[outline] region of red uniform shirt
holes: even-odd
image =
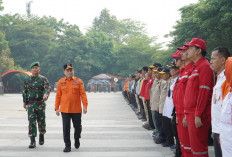
[[[145,97],[144,95],[145,101],[148,100],[149,100],[149,92],[151,87],[152,87],[154,80],[151,76],[148,82],[145,87],[145,95],[144,93]]]
[[[177,80],[174,87],[173,92],[173,103],[175,107],[176,108],[176,107],[178,103],[177,92],[179,80]],[[180,76],[181,70],[179,70],[179,76],[178,77]],[[178,78],[178,79],[179,79],[180,78]],[[176,109],[175,109],[175,110],[176,110]]]
[[[185,113],[194,113],[196,117],[197,116],[201,117],[202,113],[205,112],[209,115],[210,115],[211,109],[211,102],[212,94],[214,83],[214,77],[213,72],[208,61],[204,57],[200,59],[193,65],[193,69],[191,74],[189,77],[187,84],[184,100],[184,105]]]
[[[175,85],[175,100],[174,98],[175,102],[174,103],[177,115],[178,114],[183,114],[184,112],[184,100],[185,92],[187,84],[188,78],[192,71],[193,67],[193,64],[195,63],[189,63],[189,64],[182,69],[181,69],[179,73],[180,73],[178,81],[178,84]]]
[[[145,89],[146,85],[148,82],[148,80],[143,79],[142,87],[141,88],[140,95],[141,97],[145,97]]]

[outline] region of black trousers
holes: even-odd
[[[156,129],[158,130],[160,138],[162,139],[166,139],[162,125],[162,114],[158,113],[160,112],[155,111],[155,121],[156,119],[155,123],[156,121],[156,126],[157,128]]]
[[[212,126],[210,126],[208,133],[208,146],[213,146],[213,138],[211,137],[212,133]]]
[[[174,112],[173,118],[171,122],[173,134],[175,136],[176,144],[176,157],[181,157],[182,156],[181,147],[180,149],[180,144],[178,136],[177,128],[176,124],[177,126],[176,121],[176,115]]]
[[[123,91],[122,94],[125,99],[129,98],[127,96],[127,92],[125,91]]]
[[[135,95],[132,91],[132,93],[130,93],[130,104],[134,105],[132,106],[135,107],[137,108],[136,103]]]
[[[166,138],[166,142],[172,145],[174,144],[174,139],[172,129],[171,123],[171,119],[167,117],[163,116],[162,117],[162,125],[164,133]]]
[[[81,122],[81,118],[82,114],[80,113],[63,113],[62,111],[61,115],[62,113],[63,130],[63,134],[64,142],[66,147],[71,147],[70,132],[71,120],[72,118],[72,121],[74,129],[74,138],[75,140],[80,138],[81,136],[82,127]]]
[[[221,146],[220,148],[219,139],[219,134],[215,133],[213,133],[214,141],[214,147],[215,157],[222,157]]]

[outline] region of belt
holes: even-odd
[[[29,101],[42,101],[44,99],[42,98],[29,98]]]

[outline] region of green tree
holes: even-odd
[[[49,79],[53,82],[55,82],[59,80],[59,78],[64,77],[63,70],[63,65],[68,63],[72,63],[75,69],[75,73],[81,78],[85,80],[89,78],[90,72],[90,67],[89,63],[90,59],[88,58],[89,50],[89,42],[88,42],[86,37],[81,33],[78,27],[74,25],[75,26],[70,26],[68,29],[64,30],[59,39],[56,40],[56,44],[45,57],[44,59],[44,63],[42,67],[45,70],[48,66],[47,72],[46,72]]]
[[[111,62],[104,62],[105,66],[109,68],[108,70],[104,69],[104,71],[114,74],[118,75],[125,76],[134,71],[138,69],[142,68],[142,66],[153,64],[154,60],[153,61],[152,56],[160,49],[161,45],[156,43],[156,37],[149,37],[146,32],[145,25],[141,22],[130,19],[126,19],[118,20],[115,16],[111,15],[109,10],[103,9],[100,14],[100,16],[95,18],[93,22],[93,26],[88,30],[93,34],[92,38],[100,32],[104,32],[108,36],[108,40],[112,40],[113,46],[111,51],[107,51],[101,46],[96,46],[100,44],[95,42],[94,46],[100,48],[96,54],[96,57],[100,56],[99,58],[105,59],[104,56],[109,56],[109,59],[111,59]],[[107,47],[110,48],[111,46]],[[96,62],[99,63],[101,62]]]
[[[225,46],[232,50],[231,42],[232,40],[232,14],[231,10],[232,6],[232,1],[228,0],[202,0],[197,3],[186,6],[180,9],[181,15],[181,20],[178,21],[174,31],[169,34],[170,36],[174,37],[171,47],[178,47],[187,41],[190,41],[194,37],[199,37],[205,40],[207,44],[207,50],[210,51],[214,48],[218,46]],[[210,55],[210,53],[207,54]]]
[[[34,17],[28,21],[27,19],[18,15],[15,15],[13,19],[4,29],[6,33],[6,38],[8,42],[9,40],[9,46],[11,50],[12,54],[11,56],[15,59],[15,65],[19,65],[25,69],[28,69],[29,64],[33,61],[40,61],[42,56],[45,56],[50,48],[50,44],[51,46],[56,34],[52,29],[40,24],[41,19],[37,17]]]
[[[0,74],[9,70],[15,69],[14,68],[14,59],[10,57],[10,52],[9,48],[5,48],[7,49],[2,50],[0,56]]]
[[[11,54],[10,50],[8,46],[8,43],[5,38],[5,34],[0,30],[0,77],[2,73],[8,70],[13,69],[14,65],[14,60],[15,59],[11,58],[10,54]],[[2,6],[1,8],[2,1],[0,0],[0,12],[3,8]]]
[[[115,73],[125,77],[126,76],[131,73],[138,69],[140,69],[144,66],[148,66],[153,64],[155,61],[158,62],[158,60],[154,60],[153,57],[158,51],[160,49],[160,45],[158,44],[154,44],[155,40],[145,35],[138,37],[133,37],[128,40],[128,44],[126,45],[121,45],[121,46],[116,53],[117,59],[117,61],[113,69]]]
[[[0,0],[0,10],[1,12],[4,8],[2,5],[3,1],[2,3],[2,0]]]
[[[146,34],[146,32],[145,25],[142,23],[141,22],[129,19],[125,19],[119,20],[116,18],[116,16],[110,14],[110,11],[106,9],[103,9],[101,12],[99,17],[94,18],[92,26],[90,29],[90,30],[95,31],[101,31],[105,33],[110,37],[120,44],[125,44],[127,39],[131,37],[138,36],[145,34]]]
[[[119,40],[120,36],[120,29],[119,31],[120,24],[116,17],[117,16],[110,15],[110,11],[106,9],[103,9],[101,12],[99,17],[96,17],[94,18],[91,30],[98,31],[102,31],[104,32],[109,36],[116,40],[116,41]]]
[[[89,42],[91,43],[91,49],[89,53],[89,63],[94,76],[100,73],[112,73],[112,68],[115,64],[115,56],[114,52],[115,44],[114,40],[108,36],[104,32],[100,31],[91,31],[86,34],[87,37]]]
[[[7,47],[8,49],[8,43],[5,39],[5,34],[4,33],[0,31],[0,53],[1,55],[2,51],[6,49]]]

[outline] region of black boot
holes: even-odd
[[[76,140],[75,138],[75,144],[74,145],[77,150],[80,146],[80,142],[78,137]]]
[[[42,145],[44,144],[44,134],[40,134],[39,137],[39,144]]]
[[[36,146],[35,136],[31,136],[30,138],[31,140],[31,144],[30,142],[29,148],[35,148]]]
[[[63,151],[64,152],[70,152],[71,151],[71,147],[67,146],[66,145]]]

